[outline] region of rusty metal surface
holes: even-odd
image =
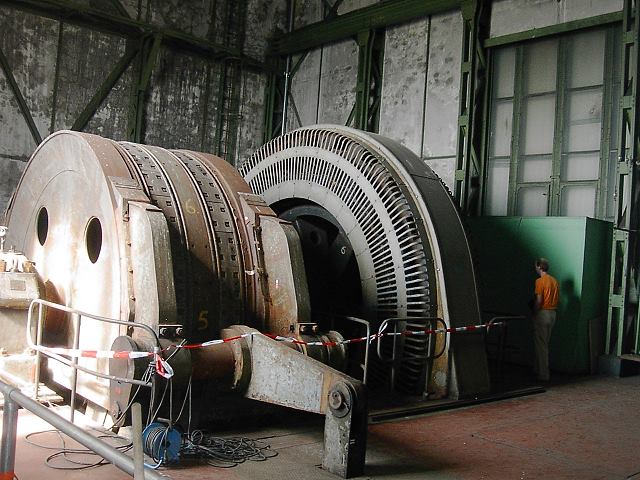
[[[37,264],[49,296],[70,307],[127,322],[125,327],[112,327],[83,316],[78,348],[98,350],[132,350],[152,347],[147,337],[133,334],[128,321],[142,322],[156,330],[172,330],[172,339],[160,338],[163,354],[173,367],[172,392],[185,392],[192,379],[215,382],[219,390],[234,390],[249,398],[326,415],[330,444],[338,443],[338,450],[327,447],[326,468],[345,477],[363,468],[366,431],[357,426],[366,421],[366,399],[361,383],[287,345],[259,335],[213,347],[175,350],[171,345],[181,335],[189,343],[253,331],[250,326],[233,323],[255,323],[281,334],[303,335],[299,324],[309,324],[310,310],[301,248],[294,227],[278,218],[267,204],[249,191],[247,184],[229,164],[212,156],[124,142],[120,143],[81,133],[65,132],[51,136],[40,146],[26,170],[9,212],[10,239]],[[129,402],[132,389],[104,382],[80,373],[77,393],[110,410],[116,418]],[[148,363],[82,358],[80,364],[100,372],[118,370],[126,377],[139,377]],[[311,354],[333,365],[344,363],[344,347],[333,349],[321,348]],[[338,383],[354,394],[342,407],[328,408],[331,393]],[[55,380],[67,386],[73,377],[66,368],[54,370]],[[204,395],[193,400],[206,419],[206,407],[213,399]],[[55,346],[68,346],[75,333],[71,327]],[[336,332],[327,336],[313,331],[313,337],[326,341],[340,338]],[[157,377],[155,387],[161,389],[166,381]]]
[[[147,147],[123,141],[120,145],[124,148],[138,171],[145,190],[151,201],[163,212],[169,226],[169,233],[173,265],[174,286],[176,293],[176,307],[177,321],[190,326],[196,308],[194,305],[195,297],[190,280],[196,272],[192,272],[192,259],[189,253],[189,241],[185,216],[182,211],[183,205],[180,201],[191,192],[184,192],[188,185],[174,183],[166,169],[172,167],[171,158],[167,158],[166,151],[150,151]],[[193,198],[187,199],[193,203]],[[190,206],[195,209],[195,204]]]
[[[208,229],[201,234],[209,240],[214,264],[211,269],[214,274],[214,295],[209,294],[216,305],[212,306],[213,316],[209,312],[208,319],[209,327],[217,339],[220,329],[239,319],[245,319],[246,288],[244,280],[243,259],[241,252],[240,235],[234,207],[228,200],[232,193],[225,189],[225,185],[221,184],[214,172],[204,161],[192,152],[175,150],[171,153],[178,158],[189,175],[192,184],[198,192],[202,218]],[[189,209],[187,213],[197,214],[197,209]],[[196,276],[193,281],[199,282]]]
[[[221,191],[221,197],[209,197],[209,201],[216,202],[225,202],[229,207],[228,218],[213,219],[215,228],[220,231],[220,235],[229,241],[229,228],[234,227],[235,235],[232,239],[234,243],[220,244],[223,248],[236,251],[228,251],[226,257],[222,258],[223,266],[231,275],[238,274],[236,289],[239,289],[244,301],[243,305],[236,304],[235,308],[244,308],[245,323],[260,328],[264,327],[264,320],[268,307],[265,299],[258,284],[259,278],[254,274],[257,257],[255,246],[255,236],[246,218],[244,196],[251,191],[239,174],[228,162],[214,155],[190,151],[180,150],[182,154],[196,162],[197,168],[194,172],[200,172],[204,179],[203,185],[208,185],[208,177],[214,181],[210,185],[216,185]],[[215,208],[211,212],[213,216],[226,213]],[[272,211],[268,209],[268,214],[275,215]],[[232,322],[227,322],[224,326],[229,326]]]
[[[265,217],[260,221],[262,248],[270,298],[270,310],[266,328],[268,332],[286,336],[296,332],[296,324],[309,322],[311,315],[307,287],[306,277],[299,240],[297,234],[291,225],[283,225],[281,221],[276,218]]]
[[[195,349],[191,351],[191,357],[193,368],[193,379],[197,381],[200,380],[214,380],[223,388],[233,389],[234,383],[234,374],[236,366],[234,351],[234,347],[227,343],[209,346],[205,348]]]
[[[161,210],[149,203],[129,202],[128,206],[129,218],[129,237],[131,245],[130,270],[132,274],[132,284],[135,295],[135,308],[134,317],[136,322],[145,324],[159,332],[161,325],[169,324],[177,318],[176,309],[176,295],[174,283],[169,227]],[[145,329],[135,328],[132,332],[128,332],[141,347],[150,352],[157,342]]]

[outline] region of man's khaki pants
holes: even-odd
[[[556,310],[538,310],[533,319],[534,333],[534,343],[536,356],[534,365],[534,369],[539,380],[544,381],[549,381],[549,342],[552,330],[556,320]]]

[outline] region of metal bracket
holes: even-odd
[[[349,478],[362,475],[365,460],[366,448],[367,416],[366,397],[363,385],[343,382],[335,383],[329,393],[329,409],[326,414],[324,433],[324,446],[322,466],[329,471],[344,478]]]
[[[289,347],[286,342],[277,342],[246,326],[236,325],[228,328],[228,334],[240,335],[248,333],[255,333],[240,341],[246,345],[250,354],[250,368],[245,370],[244,376],[250,377],[243,393],[245,397],[261,401],[285,406],[296,409],[325,415],[323,467],[330,472],[345,478],[361,475],[363,471],[366,451],[367,417],[367,397],[364,384],[328,366]]]

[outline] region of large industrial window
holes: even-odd
[[[609,27],[498,48],[493,51],[491,103],[489,133],[486,192],[484,210],[486,215],[559,216],[586,216],[609,219],[613,217],[612,205],[617,142],[616,132],[619,92],[619,56],[620,50],[619,29]]]

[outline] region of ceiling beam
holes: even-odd
[[[379,3],[366,7],[329,19],[314,23],[275,38],[272,42],[269,54],[282,56],[309,50],[320,46],[353,37],[362,31],[382,28],[407,22],[419,18],[460,8],[461,0],[386,0]]]

